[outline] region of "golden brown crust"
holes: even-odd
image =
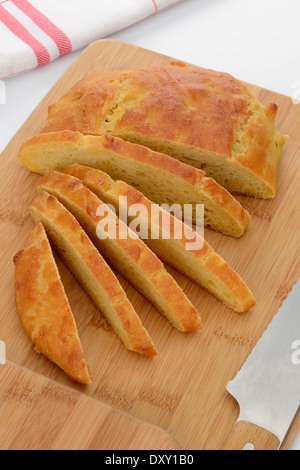
[[[66,246],[76,250],[77,255],[80,259],[80,266],[86,266],[88,271],[96,282],[99,289],[97,296],[103,299],[102,307],[97,305],[109,320],[106,314],[105,305],[107,301],[113,310],[122,334],[127,347],[132,350],[141,354],[152,356],[157,354],[156,350],[151,339],[142,324],[140,319],[134,310],[127,297],[118,280],[85,233],[77,221],[54,196],[42,191],[32,203],[30,207],[31,214],[36,221],[42,220],[52,239],[56,238],[50,226],[55,226],[55,230],[60,233],[65,242]],[[68,264],[76,276],[78,273],[74,271],[72,266]],[[57,243],[55,243],[60,254],[62,254]],[[101,294],[102,290],[105,292],[105,297]]]
[[[96,135],[109,133],[130,140],[153,139],[166,143],[170,142],[192,149],[199,149],[226,158],[239,167],[247,169],[249,177],[256,175],[264,186],[265,197],[272,197],[277,191],[277,170],[282,148],[287,138],[277,132],[274,126],[274,121],[278,108],[273,102],[264,107],[240,81],[225,73],[213,71],[172,61],[171,65],[134,70],[114,72],[113,87],[108,72],[93,75],[76,84],[59,102],[52,110],[43,132],[51,132],[66,129]],[[93,95],[101,92],[101,99],[96,106]],[[74,101],[74,96],[80,97]],[[259,152],[259,165],[257,157]]]
[[[213,252],[204,263],[207,269],[223,283],[237,300],[241,306],[236,310],[241,313],[245,312],[256,305],[256,301],[253,295],[247,286],[240,277],[220,256]]]
[[[255,298],[247,286],[237,273],[218,255],[215,252],[211,246],[203,240],[203,245],[200,249],[189,251],[193,258],[193,263],[198,263],[203,264],[206,269],[222,284],[231,295],[234,302],[239,305],[234,308],[240,312],[245,312],[256,304]],[[79,179],[100,197],[104,194],[111,195],[115,200],[122,196],[126,196],[128,207],[137,203],[141,204],[147,208],[148,214],[151,214],[151,209],[154,203],[147,198],[140,192],[122,181],[115,181],[102,171],[80,165],[71,165],[63,170],[64,173],[72,175]],[[181,229],[182,238],[176,238],[176,244],[186,250],[188,245],[196,240],[197,234],[191,229],[186,227]],[[178,226],[179,221],[170,214],[170,237],[174,239],[175,229],[175,225]],[[172,266],[187,275],[186,271],[183,272],[183,265],[176,262],[176,256],[174,254]],[[232,304],[220,294],[219,298],[233,309]],[[191,279],[199,283],[195,277],[190,274]],[[164,259],[167,262],[171,260]]]
[[[250,220],[249,214],[233,196],[224,188],[211,178],[206,177],[206,172],[176,160],[163,153],[155,152],[143,146],[136,144],[109,135],[99,136],[85,136],[85,141],[89,141],[92,145],[101,146],[108,150],[116,153],[129,159],[141,162],[147,166],[156,168],[161,171],[174,175],[187,183],[196,189],[198,189],[217,205],[233,217],[240,225],[240,235],[244,233],[249,224]]]
[[[132,143],[129,142],[111,135],[106,135],[98,137],[102,141],[96,141],[96,137],[90,141],[92,145],[98,146],[101,142],[102,147],[130,159],[139,161],[148,165],[175,175],[178,176],[193,186],[195,186],[198,182],[202,181],[206,173],[203,171],[173,159],[168,156],[168,155],[157,152],[155,152],[144,146]]]
[[[57,172],[48,172],[40,181],[38,187],[39,191],[45,191],[54,195],[65,205],[68,200],[83,211],[83,213],[90,217],[95,228],[101,217],[97,216],[97,209],[103,202],[93,193],[87,188],[83,186],[80,180],[69,175]],[[162,265],[158,258],[142,243],[140,239],[132,239],[126,235],[126,239],[117,238],[113,241],[120,246],[124,251],[137,265],[146,275],[151,276],[155,275],[162,267]],[[120,223],[122,228],[128,232],[131,231],[121,221]],[[96,238],[96,229],[94,237]]]
[[[56,266],[46,234],[42,224],[38,223],[28,236],[24,248],[14,257],[15,271],[15,296],[18,315],[23,326],[28,335],[39,351],[65,371],[72,380],[85,384],[90,384],[91,380],[88,372],[74,319]]]
[[[265,108],[266,115],[273,119],[275,119],[276,116],[278,111],[278,105],[274,103],[268,103]]]
[[[79,121],[84,133],[92,133],[105,118],[112,104],[118,89],[119,72],[106,72],[100,75],[98,74],[92,74],[82,79],[78,84],[65,94],[63,99],[57,104],[50,106],[48,111],[49,119],[43,131],[48,133],[54,122],[58,130],[63,130],[67,129],[74,130],[77,126]],[[68,126],[65,125],[68,121]]]
[[[149,135],[154,135],[159,138],[175,140],[226,155],[230,155],[234,124],[247,117],[247,100],[242,94],[243,85],[228,74],[193,67],[179,66],[175,63],[172,65],[111,73],[115,80],[112,87],[110,83],[111,76],[108,72],[95,74],[82,80],[63,96],[57,105],[53,105],[43,132],[49,132],[67,129],[93,134],[102,134],[105,127],[104,122],[117,94],[117,90],[122,91],[126,86],[126,100],[131,103],[130,107],[118,104],[118,109],[113,112],[117,117],[113,131],[120,133],[133,132]],[[95,99],[100,94],[101,98],[96,105]],[[200,104],[202,113],[198,114]]]
[[[101,192],[107,190],[113,183],[113,193],[117,198],[121,196],[127,197],[128,208],[129,207],[134,204],[139,203],[146,207],[149,215],[151,212],[151,207],[157,205],[144,196],[142,193],[126,183],[122,181],[115,181],[111,179],[109,175],[99,170],[81,165],[74,164],[63,169],[63,173],[69,174],[77,178],[92,191],[100,197],[101,197]],[[182,232],[182,238],[177,240],[179,244],[185,247],[187,243],[195,241],[196,233],[187,227]],[[203,245],[201,249],[192,251],[195,254],[203,256],[214,251],[203,239]],[[171,213],[170,216],[170,236],[173,237],[175,232],[175,225],[179,223]]]
[[[155,135],[157,139],[169,140],[205,149],[218,154],[230,156],[233,136],[233,127],[247,116],[247,100],[242,94],[242,85],[228,74],[191,67],[181,67],[170,65],[166,66],[132,71],[130,75],[130,96],[126,98],[134,103],[129,106],[125,105],[125,109],[116,120],[113,132],[117,135],[132,133],[151,136]]]
[[[48,172],[39,183],[38,189],[49,192],[57,197],[78,219],[92,238],[95,244],[103,254],[125,278],[139,289],[142,288],[136,280],[142,278],[142,283],[146,290],[141,293],[150,291],[147,297],[158,309],[170,319],[174,318],[176,322],[171,322],[181,331],[191,331],[202,328],[199,314],[173,278],[165,269],[163,264],[159,259],[145,244],[142,240],[135,236],[131,230],[117,217],[117,226],[122,235],[122,239],[118,233],[108,236],[109,242],[100,241],[95,234],[98,222],[102,219],[97,214],[97,209],[101,204],[108,209],[96,195],[82,184],[80,180],[70,175],[56,172]],[[126,264],[122,264],[121,256],[126,256]],[[167,315],[171,311],[172,318]],[[115,249],[115,256],[111,253]],[[153,287],[155,291],[152,297]]]
[[[237,237],[241,236],[246,230],[250,222],[250,215],[236,199],[224,188],[217,183],[214,179],[210,178],[204,178],[202,186],[202,192],[212,201],[218,206],[223,208],[226,212],[231,215],[232,219],[240,225],[239,231],[236,235]]]
[[[205,172],[176,160],[165,154],[155,152],[143,146],[131,143],[110,135],[98,136],[83,135],[78,132],[66,131],[60,131],[51,133],[37,135],[28,139],[22,146],[19,153],[19,159],[23,165],[33,171],[43,172],[52,169],[61,170],[65,165],[63,159],[54,169],[49,158],[43,163],[42,157],[43,153],[55,156],[56,146],[58,153],[63,145],[64,155],[72,155],[75,151],[80,157],[78,163],[84,163],[85,155],[91,154],[95,151],[100,153],[106,150],[120,157],[130,163],[138,162],[142,164],[145,170],[156,168],[167,181],[171,175],[175,178],[174,184],[186,183],[197,192],[214,203],[217,209],[221,210],[230,217],[233,227],[229,228],[228,234],[239,237],[244,233],[250,223],[250,215],[232,195],[212,179],[205,176]],[[112,168],[112,173],[116,174],[119,168]],[[188,199],[181,203],[191,203]],[[99,159],[98,165],[102,164]]]

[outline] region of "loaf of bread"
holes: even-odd
[[[126,212],[130,223],[134,218],[130,213],[130,208],[135,204],[139,204],[147,209],[139,214],[139,222],[143,219],[143,226],[147,227],[144,241],[161,259],[207,290],[237,312],[245,312],[256,304],[255,298],[248,287],[238,275],[203,239],[199,241],[199,235],[170,214],[164,215],[156,219],[151,217],[153,210],[154,203],[148,199],[140,192],[122,181],[114,181],[105,173],[99,170],[79,165],[73,165],[65,168],[63,172],[74,176],[78,178],[105,203],[113,205],[117,211],[121,210]],[[165,225],[170,229],[169,233],[164,233],[163,220],[171,220]],[[159,233],[156,240],[150,235]],[[161,213],[166,212],[160,209]]]
[[[265,106],[255,98],[244,84],[227,74],[192,66],[179,62],[174,62],[169,65],[135,70],[99,73],[88,76],[75,85],[54,105],[50,106],[48,119],[43,132],[50,132],[69,129],[87,134],[99,135],[110,134],[132,142],[147,146],[153,150],[165,153],[183,162],[204,170],[220,184],[230,191],[263,198],[273,198],[277,190],[277,172],[282,150],[287,138],[276,130],[274,122],[278,108],[276,104],[270,103]]]
[[[118,219],[115,213],[92,192],[87,187],[83,186],[80,180],[70,175],[56,172],[48,172],[39,183],[38,190],[47,192],[52,194],[74,215],[108,263],[119,272],[140,292],[180,331],[184,332],[197,330],[202,328],[201,320],[197,311],[173,278],[165,269],[163,264],[158,258],[136,234],[131,231],[124,222]],[[102,215],[98,215],[100,206]],[[102,227],[100,221],[103,220]]]
[[[146,196],[158,204],[192,204],[194,211],[192,222],[197,223],[196,210],[197,204],[204,204],[204,221],[206,226],[221,232],[238,238],[245,232],[250,220],[249,214],[232,195],[212,179],[205,177],[205,172],[175,160],[167,155],[154,152],[145,147],[127,142],[121,139],[109,136],[84,136],[78,132],[64,131],[55,133],[43,134],[32,137],[23,144],[19,153],[19,158],[23,166],[33,171],[44,173],[50,170],[61,171],[64,167],[75,163],[97,168],[109,174],[112,178],[124,181],[138,189]]]
[[[157,353],[152,341],[128,299],[118,280],[90,240],[77,221],[65,207],[52,195],[46,192],[41,192],[32,203],[30,207],[31,214],[36,222],[42,222],[51,241],[59,255],[90,297],[128,349],[149,356],[153,356]]]
[[[27,237],[24,248],[17,253],[14,258],[15,270],[15,297],[18,316],[26,332],[38,351],[60,367],[72,380],[84,384],[90,384],[91,380],[84,356],[74,318],[69,305],[51,249],[49,242],[42,224],[38,223]]]

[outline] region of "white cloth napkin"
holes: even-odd
[[[157,13],[177,3],[182,0],[67,0],[5,0],[0,2],[0,79],[29,70],[49,62],[62,55],[81,48],[96,40],[110,35]]]

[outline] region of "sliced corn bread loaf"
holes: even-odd
[[[232,195],[210,178],[206,178],[204,172],[175,160],[164,154],[153,152],[145,147],[127,142],[123,140],[109,136],[85,136],[77,132],[63,131],[55,133],[43,134],[32,137],[22,145],[19,154],[19,158],[23,166],[31,170],[43,173],[52,170],[60,171],[66,166],[76,163],[94,167],[106,172],[113,178],[122,180],[140,190],[148,197],[159,204],[166,203],[171,205],[175,203],[180,205],[191,204],[194,210],[193,217],[193,222],[197,223],[196,210],[197,204],[204,204],[205,225],[213,229],[238,238],[245,232],[250,220],[249,214]]]
[[[24,248],[17,253],[14,258],[15,270],[15,297],[18,316],[26,332],[39,351],[56,364],[74,381],[84,384],[90,384],[91,380],[84,356],[74,318],[64,290],[56,264],[43,225],[39,222],[28,235]]]
[[[198,312],[185,295],[174,279],[165,269],[163,264],[157,257],[116,215],[96,195],[83,185],[80,180],[69,175],[56,172],[48,172],[40,182],[38,188],[54,195],[75,216],[106,260],[132,284],[179,330],[184,332],[196,330],[202,327]],[[101,205],[102,216],[97,214]],[[103,226],[98,222],[104,221]]]
[[[169,65],[133,70],[94,74],[85,78],[71,88],[57,103],[49,108],[48,119],[43,132],[52,132],[66,129],[94,135],[110,134],[148,147],[167,154],[190,165],[203,169],[220,184],[230,191],[265,198],[273,198],[277,190],[277,172],[282,150],[287,138],[276,130],[274,122],[278,108],[276,104],[270,103],[265,106],[258,101],[243,83],[227,74],[197,67],[178,62],[174,62]]]
[[[30,207],[31,214],[36,222],[42,222],[51,241],[62,259],[81,284],[84,289],[107,320],[127,348],[143,355],[152,356],[157,354],[151,339],[142,324],[140,319],[134,310],[118,280],[92,243],[77,221],[55,197],[46,192],[41,192],[32,203]]]
[[[168,213],[168,217],[164,215],[156,220],[151,217],[153,206],[157,206],[138,191],[124,182],[111,180],[110,176],[99,170],[79,165],[73,165],[65,168],[63,172],[77,177],[103,201],[114,206],[118,210],[126,211],[129,221],[133,220],[135,216],[130,215],[130,209],[135,204],[141,204],[147,209],[146,213],[142,212],[138,216],[139,222],[143,219],[143,226],[146,226],[146,234],[145,243],[164,261],[185,275],[217,297],[227,305],[238,312],[245,312],[256,304],[255,298],[245,283],[215,251],[202,239],[200,243],[198,234]],[[170,222],[167,226],[170,230],[169,235],[164,233],[162,221],[169,218]],[[159,239],[153,239],[151,234],[159,232]],[[126,197],[127,201],[121,198]],[[164,213],[162,208],[160,213]],[[198,248],[197,244],[202,246]]]

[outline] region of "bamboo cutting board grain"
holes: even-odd
[[[207,240],[245,280],[257,298],[257,306],[243,316],[234,312],[174,270],[169,270],[201,313],[204,324],[204,331],[185,334],[178,332],[141,296],[120,277],[123,286],[158,348],[159,356],[153,359],[141,357],[126,350],[64,266],[59,261],[59,267],[78,326],[84,349],[93,377],[93,385],[87,388],[72,384],[62,372],[43,357],[37,355],[18,321],[13,296],[13,256],[23,245],[26,235],[33,225],[28,209],[40,177],[22,168],[16,158],[21,143],[30,136],[40,132],[47,115],[47,106],[58,100],[63,93],[84,75],[98,71],[134,68],[168,63],[171,58],[118,41],[102,40],[90,45],[60,79],[21,128],[2,154],[0,175],[1,183],[0,214],[1,240],[0,254],[1,270],[0,294],[1,298],[0,327],[0,339],[6,341],[8,360],[84,393],[162,428],[175,438],[183,449],[221,449],[238,416],[238,407],[234,399],[226,392],[225,385],[236,374],[276,312],[299,275],[299,218],[300,196],[299,186],[300,120],[300,106],[294,105],[290,98],[251,85],[250,90],[264,103],[272,101],[279,105],[277,124],[280,131],[290,135],[280,166],[278,196],[273,200],[267,201],[244,197],[238,197],[253,217],[247,233],[238,240],[207,230],[205,234]],[[299,412],[283,447],[288,448],[299,427]]]
[[[1,369],[0,396],[0,450],[90,450],[161,449],[175,450],[179,447],[164,431],[106,405],[64,386],[59,385],[46,378],[10,363]]]

